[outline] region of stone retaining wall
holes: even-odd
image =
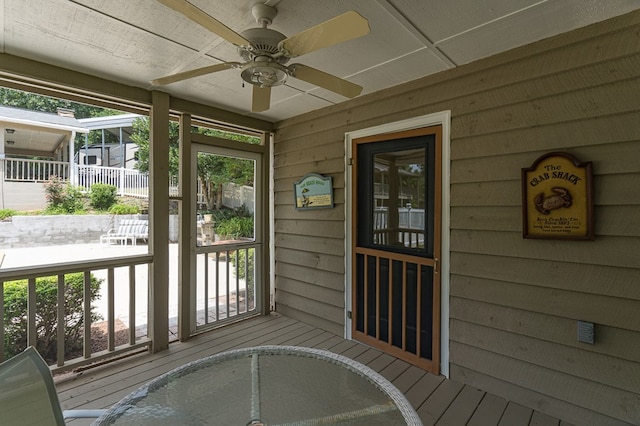
[[[56,215],[54,216],[13,216],[10,221],[0,221],[0,248],[18,248],[38,246],[99,243],[101,235],[106,234],[110,229],[118,226],[120,219],[147,219],[148,215]]]

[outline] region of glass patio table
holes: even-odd
[[[242,425],[315,425],[328,424],[363,425],[422,425],[418,416],[403,394],[387,380],[371,369],[346,357],[323,350],[286,346],[260,346],[224,352],[187,364],[156,378],[121,400],[95,421],[93,425]]]

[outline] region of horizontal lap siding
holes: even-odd
[[[287,314],[341,331],[343,326],[345,178],[343,137],[346,132],[444,110],[451,110],[450,291],[450,362],[452,378],[576,424],[640,424],[640,179],[640,11],[391,89],[374,93],[334,107],[278,123],[275,148],[276,226],[276,301]],[[522,238],[521,169],[530,166],[540,155],[552,151],[565,151],[593,164],[596,241],[527,240]],[[337,208],[324,211],[298,212],[293,207],[292,183],[309,171],[333,176]],[[596,344],[588,345],[577,341],[577,320],[596,323]]]
[[[344,144],[342,138],[327,139],[322,135],[307,135],[307,137],[290,141],[278,139],[277,150],[274,161],[274,196],[276,283],[275,301],[277,311],[340,335],[344,333],[344,275],[345,271],[344,254]],[[316,173],[332,177],[335,208],[326,209],[295,210],[293,184],[308,173]]]
[[[451,175],[451,377],[509,398],[577,424],[637,424],[640,420],[640,264],[640,224],[636,219],[640,209],[640,45],[636,26],[573,45],[582,53],[573,70],[565,57],[562,70],[546,69],[558,51],[568,52],[561,45],[547,52],[540,51],[528,72],[517,65],[519,81],[485,91],[479,104],[485,109],[452,116]],[[522,239],[520,170],[544,153],[558,150],[570,152],[583,161],[593,161],[596,241],[582,242]],[[596,323],[596,345],[589,345],[577,342],[577,320]],[[615,44],[617,57],[599,51]],[[624,40],[635,39],[635,44],[615,42],[617,36]]]

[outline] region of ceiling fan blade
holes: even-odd
[[[245,46],[250,44],[250,42],[240,35],[202,10],[185,0],[156,0],[160,3],[172,9],[226,40],[238,46]]]
[[[293,64],[288,67],[292,72],[292,76],[299,79],[323,88],[339,94],[349,98],[352,98],[358,95],[362,92],[363,88],[360,86],[335,76],[305,65],[299,64]]]
[[[355,11],[350,11],[308,29],[290,37],[280,42],[279,47],[285,52],[285,56],[292,57],[299,56],[323,48],[366,35],[370,32],[368,20],[363,17]]]
[[[253,84],[252,103],[252,112],[260,112],[268,110],[270,107],[270,103],[271,87],[261,87]]]
[[[182,72],[167,76],[152,80],[150,83],[155,86],[161,86],[199,76],[229,69],[237,67],[242,64],[235,62],[231,62],[227,63],[223,63],[200,68]]]

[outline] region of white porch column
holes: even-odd
[[[4,127],[0,127],[0,159],[6,158],[5,157],[5,136],[6,130]]]
[[[0,127],[0,184],[4,182],[5,178],[5,166],[6,168],[5,159],[5,135],[6,131],[4,127]],[[0,187],[0,208],[5,209],[4,194],[2,193],[4,190],[4,186],[3,183]]]
[[[78,184],[77,174],[76,170],[77,170],[74,157],[74,152],[76,133],[75,131],[72,131],[68,144],[68,155],[69,171],[68,169],[69,176],[68,176],[70,184],[74,186]]]
[[[151,349],[154,353],[168,348],[168,333],[169,325],[168,316],[169,294],[169,164],[169,114],[170,98],[168,94],[162,92],[154,91],[152,95],[152,106],[150,116],[149,170],[150,178],[149,205],[149,244],[154,260],[150,266],[149,277],[149,334],[153,342]]]

